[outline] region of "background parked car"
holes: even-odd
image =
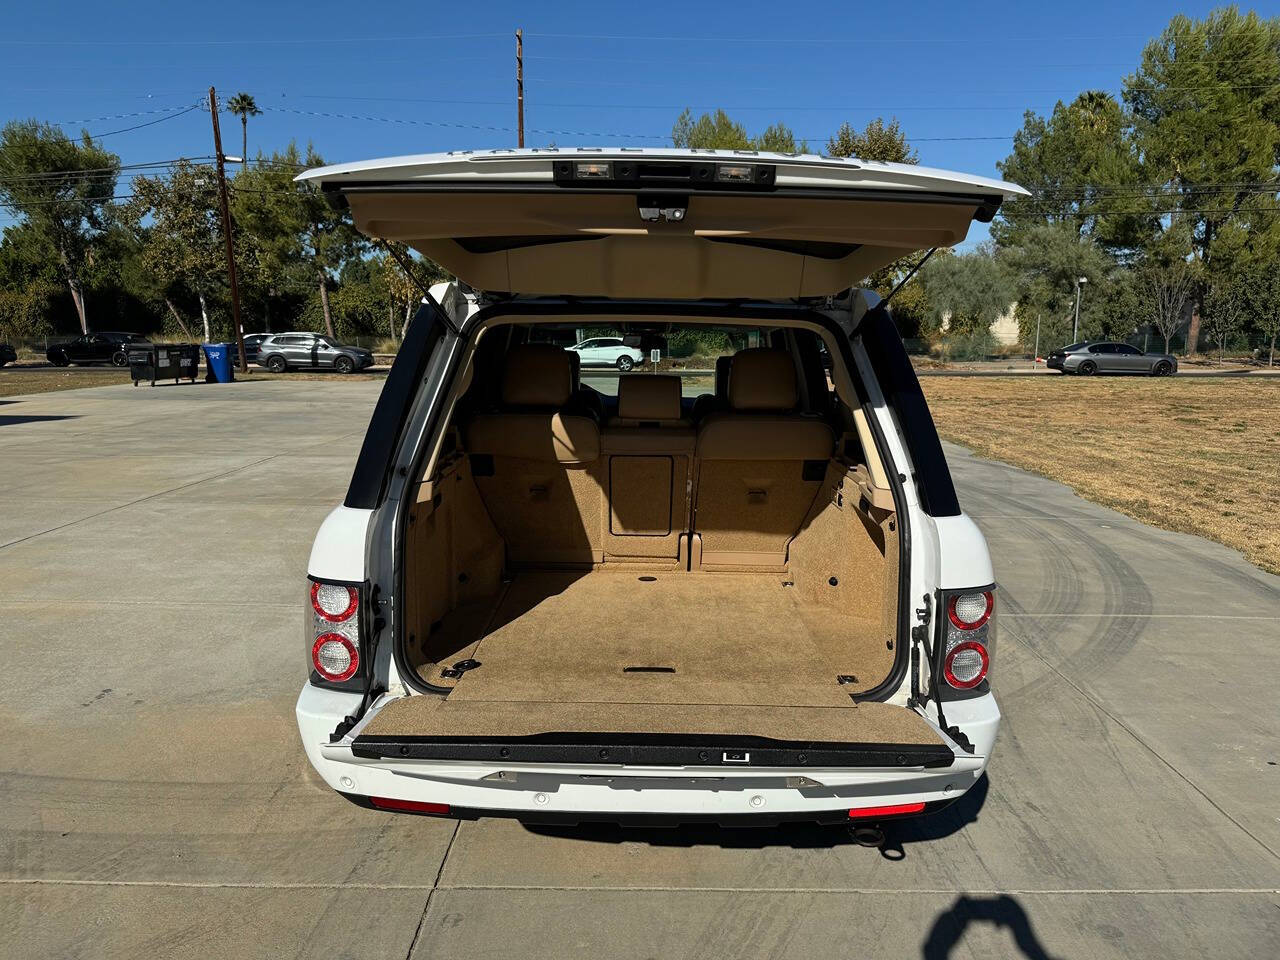
[[[17,357],[16,350],[10,344],[4,343],[0,343],[0,368],[9,363],[16,362]]]
[[[83,335],[69,342],[51,345],[46,352],[47,360],[56,366],[63,367],[73,364],[109,363],[120,368],[127,365],[126,348],[132,344],[145,344],[149,342],[146,337],[134,333],[105,331]]]
[[[373,365],[373,354],[364,348],[343,345],[326,336],[308,332],[290,332],[267,336],[257,346],[256,363],[274,372],[279,373],[291,368],[319,368],[332,369],[340,373],[350,373]]]
[[[272,334],[264,333],[259,334],[248,334],[243,337],[246,363],[252,363],[256,362],[260,346],[263,341],[271,338]],[[238,363],[238,351],[233,349],[233,359]]]
[[[626,345],[621,338],[602,337],[587,339],[567,349],[579,354],[581,367],[615,367],[624,372],[631,370],[635,365],[644,362],[645,354],[637,347]]]
[[[1090,375],[1097,373],[1136,373],[1157,376],[1170,375],[1177,372],[1177,359],[1170,354],[1156,353],[1146,353],[1131,345],[1120,342],[1086,342],[1068,345],[1049,354],[1046,359],[1046,366],[1067,373]]]

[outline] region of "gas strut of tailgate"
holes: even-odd
[[[936,704],[939,727],[956,743],[969,754],[975,753],[972,743],[957,726],[948,726],[944,713],[938,677],[942,668],[941,660],[942,644],[939,639],[936,649],[930,640],[932,598],[927,593],[923,597],[924,605],[916,610],[921,623],[912,629],[912,639],[923,645],[929,665],[929,696],[918,700],[918,669],[917,648],[913,644],[912,655],[912,700],[921,706],[930,696]]]
[[[918,263],[913,266],[903,278],[884,298],[883,303],[887,304],[924,265],[936,251],[938,247],[932,247],[925,254]]]
[[[456,325],[440,303],[438,303],[430,292],[429,287],[420,280],[411,268],[408,260],[384,240],[378,241],[402,269],[410,280],[421,292],[425,301],[437,311],[446,327],[456,336],[461,336],[461,331]]]

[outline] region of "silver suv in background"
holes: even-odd
[[[327,336],[309,332],[290,332],[271,335],[258,344],[256,362],[277,374],[288,369],[307,368],[332,369],[340,373],[351,373],[373,365],[373,353],[363,348],[344,345]]]
[[[1085,341],[1066,346],[1050,353],[1046,359],[1046,367],[1070,374],[1091,375],[1098,373],[1131,373],[1158,376],[1173,375],[1177,370],[1177,359],[1169,354],[1146,353],[1131,345],[1120,342],[1091,342]]]

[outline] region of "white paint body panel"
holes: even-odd
[[[934,518],[932,521],[936,529],[940,547],[939,552],[940,563],[939,586],[944,589],[952,589],[985,586],[995,582],[995,576],[986,540],[975,522],[966,515],[962,514],[958,516]]]
[[[332,511],[323,522],[315,538],[308,563],[308,574],[316,578],[335,581],[362,582],[366,577],[366,534],[374,511],[340,506]]]
[[[569,158],[588,160],[664,159],[671,160],[731,160],[777,165],[777,186],[922,191],[941,193],[967,193],[989,191],[1007,197],[1030,195],[1021,186],[990,178],[917,165],[873,162],[851,157],[830,157],[808,154],[786,154],[763,151],[697,150],[670,148],[610,148],[570,147],[503,149],[395,156],[328,166],[305,171],[296,180],[340,184],[342,180],[412,182],[483,180],[521,181],[533,184],[553,182],[549,160]]]
[[[955,800],[974,785],[986,769],[988,754],[1001,715],[990,695],[956,705],[957,720],[978,750],[973,756],[957,750],[957,759],[949,768],[816,768],[634,767],[607,764],[573,765],[370,759],[355,758],[349,745],[367,719],[336,744],[329,744],[329,735],[341,718],[355,709],[360,695],[323,690],[305,684],[295,707],[304,747],[312,764],[328,785],[342,793],[426,802],[505,813],[657,815],[686,816],[783,815],[798,817],[867,806]],[[804,776],[822,786],[798,788],[785,785],[786,778]],[[509,781],[485,780],[500,772],[516,775]],[[390,701],[384,697],[371,712]]]

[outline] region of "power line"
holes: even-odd
[[[505,38],[507,33],[475,33],[471,34],[400,35],[379,37],[269,38],[197,39],[184,38],[56,39],[12,39],[0,40],[0,46],[237,46],[352,44],[372,43],[445,41]]]
[[[133,131],[169,121],[201,108],[201,104],[197,103],[160,118],[120,129],[96,133],[87,133],[74,137],[53,137],[41,138],[48,142],[58,142],[79,143],[86,136],[93,140]],[[63,125],[86,121],[62,121]],[[152,113],[155,111],[147,111],[144,113]]]
[[[560,39],[610,41],[730,43],[761,45],[778,44],[856,46],[863,50],[869,45],[906,44],[942,44],[989,45],[993,43],[1019,43],[1098,42],[1111,40],[1152,39],[1147,35],[1062,36],[1018,37],[963,37],[929,38],[925,37],[895,38],[858,36],[856,40],[827,38],[743,37],[726,37],[686,35],[680,36],[640,36],[552,33],[530,33],[526,36],[547,39]]]

